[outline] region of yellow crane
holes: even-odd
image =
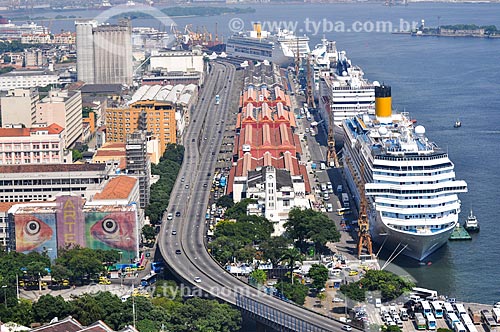
[[[358,257],[360,260],[363,256],[363,249],[366,249],[367,255],[371,258],[373,255],[372,242],[370,232],[370,227],[369,220],[367,214],[367,202],[365,192],[364,170],[365,166],[362,162],[361,167],[361,173],[359,177],[356,181],[356,183],[360,197],[358,224],[359,229],[358,234]],[[352,167],[352,165],[349,161],[349,166]]]
[[[328,143],[327,160],[330,167],[333,163],[334,167],[338,168],[340,167],[338,158],[335,147],[336,143],[335,144],[334,129],[334,120],[330,105],[330,100],[328,96],[323,96],[322,98],[326,113],[328,117],[328,130],[327,145]]]

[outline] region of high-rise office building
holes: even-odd
[[[93,20],[75,21],[77,38],[76,42],[77,50],[77,70],[78,80],[91,84],[95,83],[94,74],[94,54],[93,31],[97,26],[97,21]]]
[[[132,82],[133,69],[132,54],[131,27],[129,21],[122,21],[116,25],[105,24],[99,26],[95,20],[75,21],[77,36],[77,63],[78,79],[90,84],[125,84],[130,85]]]
[[[12,89],[4,96],[0,97],[0,110],[2,126],[23,124],[26,127],[31,127],[36,121],[36,105],[39,99],[38,89],[31,88],[29,89]]]
[[[171,102],[152,100],[139,100],[124,108],[108,108],[106,111],[106,118],[107,140],[111,142],[125,142],[127,135],[132,133],[136,130],[146,130],[152,133],[152,136],[159,141],[159,151],[161,156],[169,143],[177,143],[175,111],[175,106]]]

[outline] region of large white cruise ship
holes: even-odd
[[[309,44],[309,37],[305,36],[296,36],[292,31],[284,30],[280,30],[275,33],[267,31],[261,30],[261,24],[255,23],[254,30],[247,32],[242,32],[232,35],[228,40],[226,46],[226,52],[228,56],[262,61],[266,60],[277,64],[281,66],[285,66],[293,64],[297,55],[297,51],[300,58],[305,58],[310,51]]]
[[[322,117],[328,123],[327,113],[332,112],[335,125],[340,126],[343,120],[353,117],[359,114],[375,114],[375,97],[374,82],[370,82],[364,78],[364,73],[360,67],[352,65],[351,61],[347,58],[345,50],[338,52],[336,57],[332,55],[332,50],[336,51],[335,44],[323,40],[323,48],[321,45],[311,52],[314,54],[318,54],[315,58],[315,73],[319,82],[318,100],[319,102],[319,110]],[[324,53],[320,53],[322,49],[326,49]]]
[[[343,121],[344,145],[343,152],[346,180],[359,207],[359,194],[356,183],[365,183],[365,191],[368,202],[371,233],[373,240],[386,248],[402,253],[417,260],[422,260],[447,242],[451,232],[457,224],[461,204],[457,194],[467,192],[467,183],[462,180],[455,180],[454,164],[450,160],[447,153],[425,137],[425,129],[422,125],[414,126],[407,113],[392,114],[390,86],[380,86],[375,88],[376,96],[376,116],[360,115]],[[363,181],[359,182],[362,173]]]

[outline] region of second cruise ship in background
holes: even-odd
[[[321,118],[325,120],[325,126],[329,123],[327,113],[332,112],[335,125],[340,126],[343,120],[353,117],[359,114],[369,114],[371,115],[375,113],[375,86],[377,82],[370,82],[364,78],[364,74],[361,68],[352,64],[346,55],[345,51],[338,52],[336,46],[335,42],[323,39],[321,44],[317,45],[311,53],[313,57],[314,73],[314,83],[313,87],[315,96],[319,104],[319,111]]]
[[[254,23],[254,30],[247,32],[242,32],[232,35],[227,41],[226,48],[226,52],[228,56],[232,57],[262,61],[266,60],[277,64],[281,66],[287,66],[293,64],[297,55],[297,49],[300,58],[304,58],[310,53],[309,42],[309,37],[305,36],[296,36],[292,31],[284,30],[280,30],[275,33],[263,30],[260,23]]]
[[[376,115],[359,115],[343,121],[344,144],[343,153],[346,179],[357,204],[360,198],[356,185],[363,182],[368,203],[371,232],[373,240],[386,248],[421,261],[445,244],[457,223],[461,204],[457,194],[467,192],[467,183],[462,180],[455,180],[454,166],[447,154],[425,136],[425,129],[422,125],[414,126],[407,113],[392,114],[390,86],[379,86],[375,88],[376,100]]]

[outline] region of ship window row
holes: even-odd
[[[271,51],[263,50],[252,49],[239,47],[235,47],[235,52],[241,52],[247,54],[259,55],[261,56],[272,57],[272,49]]]
[[[450,162],[446,163],[440,164],[437,165],[423,166],[394,166],[378,165],[374,165],[374,171],[377,170],[382,170],[403,171],[408,171],[429,170],[441,169],[451,167],[454,165]],[[379,159],[378,155],[375,159]]]
[[[372,194],[372,195],[384,193],[397,194],[395,195],[414,194],[425,194],[442,192],[451,191],[453,192],[456,191],[466,190],[468,188],[465,186],[456,186],[454,187],[447,187],[435,189],[422,190],[406,190],[384,189],[368,189],[366,190],[367,194]]]
[[[448,224],[434,225],[421,225],[423,226],[417,225],[419,226],[411,225],[412,226],[408,225],[403,226],[399,225],[393,225],[389,224],[388,227],[398,230],[406,231],[416,233],[421,229],[429,229],[432,231],[437,231],[445,229],[452,227],[453,223],[446,223]]]
[[[448,197],[452,195],[446,194],[443,195],[439,195],[425,196],[407,196],[397,197],[398,199],[403,200],[415,200],[430,199],[434,199],[444,197]],[[382,198],[390,199],[394,199],[394,196],[388,195],[377,195],[377,197]]]
[[[419,184],[435,184],[448,182],[453,181],[453,178],[447,178],[447,179],[432,181],[426,181],[412,182],[406,181],[408,182],[400,182],[384,180],[374,180],[374,183],[394,184],[405,185],[409,185],[414,184],[412,185]]]
[[[414,155],[416,156],[408,155],[408,154],[403,157],[401,157],[386,155],[382,156],[382,155],[376,157],[377,160],[401,161],[413,161],[432,160],[436,160],[446,158],[448,157],[446,153],[441,153],[443,154],[435,154],[428,156],[422,156]]]
[[[448,169],[450,170],[445,170],[434,172],[424,172],[414,173],[416,172],[394,173],[387,172],[375,171],[373,173],[374,175],[391,176],[401,177],[410,176],[433,176],[448,173],[453,173],[452,169]]]
[[[395,204],[381,203],[377,203],[377,206],[393,207],[402,208],[400,209],[413,208],[432,208],[436,207],[445,206],[449,204],[450,203],[444,203],[429,205],[421,205],[423,204],[415,205],[405,205]]]
[[[442,218],[451,215],[457,214],[455,209],[454,211],[448,212],[442,212],[438,214],[408,214],[408,215],[383,211],[382,214],[381,212],[382,217],[400,219],[410,220],[417,219],[431,219]]]

